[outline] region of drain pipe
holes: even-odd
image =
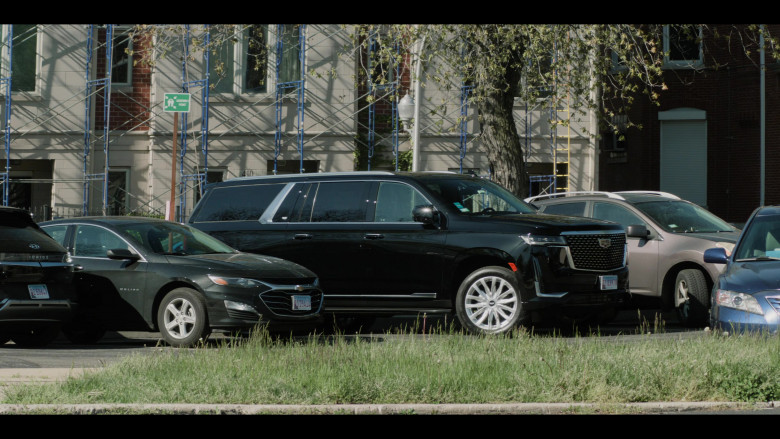
[[[760,206],[764,206],[765,202],[765,58],[764,35],[764,26],[763,23],[760,27],[760,111]]]

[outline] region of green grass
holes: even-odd
[[[692,338],[664,337],[630,341],[617,337],[569,337],[532,335],[520,330],[510,336],[482,337],[443,332],[432,337],[415,335],[398,337],[388,334],[379,337],[313,336],[302,339],[275,339],[262,329],[248,339],[188,350],[161,348],[151,354],[132,356],[97,372],[56,384],[15,386],[6,390],[4,404],[153,403],[272,404],[333,404],[585,402],[603,404],[655,401],[770,401],[780,399],[780,341],[777,337],[706,334]]]

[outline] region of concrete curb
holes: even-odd
[[[710,411],[762,410],[778,407],[774,402],[766,403],[692,402],[683,403],[671,402],[652,402],[650,403],[604,404],[578,403],[519,403],[497,404],[366,404],[302,405],[194,404],[38,404],[22,405],[0,404],[0,414],[48,413],[53,414],[248,414],[318,414],[322,415],[345,414],[400,414],[441,415],[530,414],[596,414],[603,413],[648,414],[702,413]]]

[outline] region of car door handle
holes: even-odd
[[[296,234],[294,235],[294,239],[299,240],[310,239],[314,236],[311,234],[301,233],[303,234]]]
[[[374,240],[379,239],[383,239],[385,235],[381,234],[373,234],[369,233],[364,235],[364,239]]]

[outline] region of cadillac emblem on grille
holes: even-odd
[[[606,249],[610,247],[612,242],[610,238],[599,238],[598,241],[599,246],[602,248]]]

